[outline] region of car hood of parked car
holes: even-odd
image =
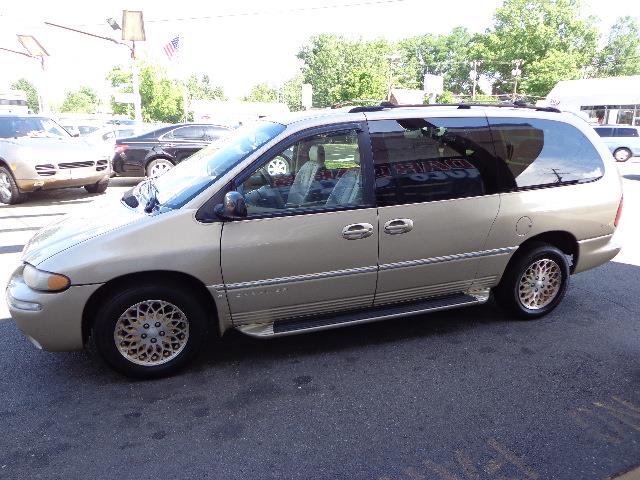
[[[22,260],[35,266],[52,256],[92,238],[123,227],[137,221],[143,220],[147,216],[142,213],[131,209],[119,203],[100,206],[95,202],[91,207],[81,212],[70,214],[59,220],[39,230],[28,242],[25,246],[22,253]]]
[[[30,137],[26,136],[17,138],[3,139],[0,143],[0,151],[6,156],[8,161],[27,161],[31,163],[51,163],[96,160],[105,156],[104,152],[82,138],[42,137]]]

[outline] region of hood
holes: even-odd
[[[87,240],[149,217],[143,213],[133,210],[118,202],[117,204],[110,203],[106,205],[102,205],[95,203],[89,208],[80,212],[68,215],[61,219],[39,230],[29,241],[25,246],[22,253],[22,260],[33,265],[37,265],[48,258],[62,251],[79,244]]]
[[[33,163],[52,163],[96,160],[104,157],[104,153],[94,145],[81,138],[43,137],[24,137],[6,139],[2,139],[7,143],[19,150],[20,158],[27,159]]]

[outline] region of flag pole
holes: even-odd
[[[189,103],[187,83],[186,69],[184,67],[183,52],[184,54],[184,32],[182,32],[181,37],[181,42],[179,56],[180,69],[182,82],[183,103],[184,115],[184,122],[188,122],[189,107]]]

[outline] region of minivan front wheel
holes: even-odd
[[[139,378],[155,378],[169,375],[188,364],[197,354],[206,335],[206,313],[197,300],[176,286],[142,285],[128,288],[112,299],[107,300],[98,311],[92,333],[97,351],[112,368],[126,375]]]
[[[550,312],[559,304],[566,292],[568,286],[569,272],[569,266],[565,255],[558,249],[550,245],[541,244],[516,257],[504,274],[500,283],[494,292],[496,300],[504,308],[522,318],[529,319],[540,317]]]

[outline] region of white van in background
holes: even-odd
[[[16,90],[11,90],[7,92],[0,93],[0,113],[25,114],[29,113],[26,94],[24,91]]]

